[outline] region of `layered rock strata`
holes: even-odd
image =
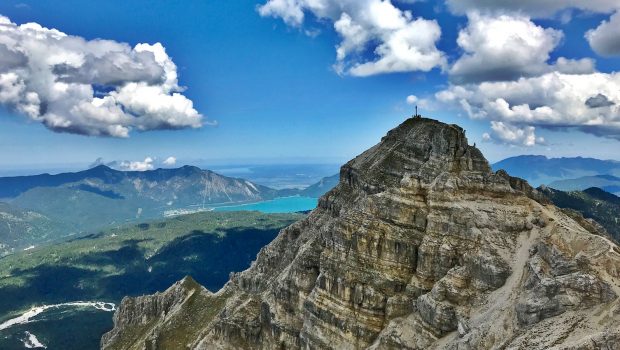
[[[278,237],[261,251],[249,270],[232,275],[227,285],[216,293],[176,285],[162,294],[124,300],[115,317],[115,328],[102,339],[102,349],[171,349],[163,344],[181,349],[619,349],[620,338],[620,249],[604,236],[550,204],[530,185],[501,171],[494,174],[479,149],[469,145],[462,128],[423,118],[410,119],[388,133],[379,143],[342,167],[339,185],[320,199],[318,207],[305,219],[281,231]]]

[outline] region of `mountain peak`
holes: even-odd
[[[100,164],[100,165],[95,166],[86,170],[87,171],[97,172],[106,171],[118,171],[104,164]]]
[[[169,169],[176,175],[185,176],[200,175],[205,172],[209,172],[206,170],[204,170],[198,167],[189,165],[184,165],[184,166],[174,169]]]
[[[171,324],[163,314],[141,314],[141,307],[125,301],[116,314],[134,317],[115,317],[115,328],[102,340],[102,349],[126,349],[117,339],[130,339],[136,348],[148,347],[152,339],[165,342],[170,335],[185,337],[184,347],[199,349],[258,348],[324,349],[359,348],[393,349],[444,348],[529,348],[570,347],[571,342],[584,338],[584,334],[565,337],[575,331],[573,319],[579,312],[590,335],[617,327],[620,317],[610,317],[597,323],[599,310],[610,309],[620,301],[614,289],[620,279],[620,255],[605,237],[596,236],[557,208],[532,198],[534,191],[525,181],[510,176],[505,172],[492,173],[486,160],[476,147],[468,145],[464,130],[459,127],[424,118],[408,119],[386,135],[379,143],[342,167],[339,185],[321,198],[319,205],[308,217],[281,231],[276,239],[262,249],[250,269],[233,275],[223,289],[212,295],[204,295],[200,305],[218,305],[206,312],[187,304],[179,308],[185,314],[201,314],[202,328]],[[145,305],[159,305],[172,297],[173,292],[142,298]],[[599,344],[607,336],[603,334],[592,340]],[[620,333],[610,340],[620,342]],[[138,318],[144,326],[135,326]],[[555,327],[550,334],[549,323]]]
[[[181,170],[182,169],[188,171],[192,171],[201,172],[204,170],[196,166],[189,165],[185,165],[177,169]]]
[[[444,123],[436,120],[425,118],[410,118],[386,134],[379,143],[343,166],[341,170],[341,180],[352,184],[356,182],[364,183],[371,190],[380,190],[388,186],[394,186],[398,184],[405,174],[414,174],[424,180],[430,180],[443,172],[450,172],[471,171],[485,173],[490,173],[491,169],[487,161],[477,148],[468,144],[464,129],[456,125]]]
[[[158,173],[177,174],[186,175],[196,173],[200,173],[204,171],[198,167],[190,165],[186,165],[176,168],[160,168],[152,170],[146,171],[144,172],[147,173]]]

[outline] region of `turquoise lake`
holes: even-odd
[[[215,207],[213,211],[257,211],[265,213],[286,213],[312,210],[317,206],[318,198],[302,197],[297,196],[293,197],[287,197],[277,198],[273,200],[245,204]]]

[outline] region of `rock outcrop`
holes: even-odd
[[[278,237],[261,251],[249,270],[232,275],[226,287],[214,294],[194,288],[191,297],[176,286],[161,294],[123,301],[115,317],[115,329],[102,338],[102,349],[473,349],[619,349],[620,338],[620,249],[611,241],[590,231],[549,203],[526,182],[502,172],[493,173],[480,151],[469,145],[462,128],[423,118],[409,119],[386,135],[381,142],[342,167],[338,186],[320,199],[318,207],[306,218],[281,231]]]

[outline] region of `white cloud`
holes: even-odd
[[[409,11],[401,10],[389,1],[375,0],[269,0],[257,9],[262,16],[280,17],[289,25],[298,27],[303,24],[306,11],[321,19],[331,21],[341,40],[336,49],[337,62],[333,65],[337,72],[357,76],[367,76],[384,73],[418,71],[428,71],[436,67],[443,67],[446,61],[443,52],[437,49],[436,44],[441,35],[441,29],[436,21],[417,18]],[[365,60],[362,53],[372,49],[375,57],[370,60]]]
[[[143,161],[123,161],[118,164],[119,170],[128,171],[145,171],[154,169],[154,159],[150,157],[146,157]]]
[[[473,12],[481,12],[497,16],[503,14],[519,14],[533,18],[555,18],[565,24],[572,20],[574,10],[605,14],[611,14],[620,10],[620,1],[616,0],[445,0],[451,13],[463,15]],[[620,55],[620,30],[620,19],[616,13],[609,21],[604,21],[595,29],[588,32],[586,36],[592,47],[596,52],[604,56]]]
[[[503,122],[510,125],[525,126],[538,126],[548,128],[558,128],[575,127],[592,134],[620,139],[620,109],[617,105],[620,101],[620,73],[563,74],[558,72],[552,72],[537,77],[523,78],[516,81],[502,82],[488,82],[460,86],[455,84],[435,95],[439,101],[452,104],[461,108],[472,118]],[[586,102],[599,94],[604,95],[608,100],[607,105],[592,109]]]
[[[552,29],[546,29],[536,25],[526,17],[518,15],[503,15],[495,17],[472,12],[468,16],[468,26],[459,32],[457,43],[465,52],[454,64],[450,69],[450,74],[453,79],[466,82],[492,80],[511,80],[523,76],[530,76],[539,74],[546,69],[546,62],[549,58],[549,54],[557,45],[563,37],[562,32]]]
[[[596,28],[587,32],[586,37],[591,46],[594,51],[603,56],[616,56],[620,55],[620,12],[616,12],[608,21],[604,21]]]
[[[492,134],[487,133],[483,134],[483,141],[493,141],[498,143],[514,145],[520,145],[529,147],[546,143],[544,137],[537,137],[535,131],[535,127],[530,126],[520,127],[508,124],[503,122],[491,121]]]
[[[616,104],[620,99],[620,74],[596,73],[594,60],[590,58],[572,59],[560,57],[554,62],[549,62],[551,54],[563,39],[563,32],[535,24],[527,15],[513,13],[493,14],[474,11],[468,14],[468,25],[460,31],[457,42],[464,52],[448,71],[452,85],[435,95],[437,101],[450,104],[465,111],[470,118],[490,120],[491,132],[483,134],[483,140],[525,146],[531,146],[544,143],[543,139],[536,136],[536,127],[556,129],[574,127],[593,134],[620,139],[620,110]],[[603,101],[599,94],[609,100]]]
[[[549,71],[556,71],[560,73],[569,74],[588,74],[596,72],[595,64],[594,60],[590,58],[574,59],[568,59],[564,57],[559,57],[553,65],[549,67]]]
[[[590,59],[573,60],[560,57],[555,64],[547,64],[550,54],[557,46],[563,38],[563,32],[550,28],[544,28],[532,22],[529,17],[516,14],[506,14],[494,16],[471,12],[468,16],[468,25],[459,32],[457,43],[465,52],[453,65],[449,70],[451,81],[459,83],[466,83],[488,81],[514,80],[523,77],[537,76],[550,71],[560,71],[566,73],[590,73],[594,71],[594,61]]]
[[[139,44],[132,48],[128,44],[99,39],[91,40],[65,34],[55,29],[45,28],[35,23],[16,25],[7,18],[0,16],[0,103],[56,131],[99,136],[128,137],[131,131],[135,129],[143,131],[161,129],[196,128],[202,126],[202,115],[194,109],[192,101],[181,94],[182,88],[178,86],[177,69],[161,44]]]
[[[419,107],[418,112],[418,113],[422,113],[422,110],[435,110],[436,108],[435,104],[432,98],[431,99],[427,98],[421,98],[415,95],[408,95],[405,101],[409,105]]]
[[[257,8],[261,16],[281,17],[286,23],[292,26],[300,26],[303,22],[305,16],[303,6],[311,6],[312,4],[309,0],[307,5],[297,0],[270,0],[265,4]],[[317,4],[316,10],[320,9],[322,5]]]
[[[175,166],[177,161],[177,159],[175,157],[171,156],[167,158],[162,162],[163,165],[168,166]]]
[[[602,13],[610,13],[620,8],[620,2],[617,0],[517,0],[445,0],[449,8],[453,13],[460,14],[465,14],[471,11],[514,12],[522,13],[537,18],[544,18],[553,16],[565,10],[576,9],[593,12]]]

